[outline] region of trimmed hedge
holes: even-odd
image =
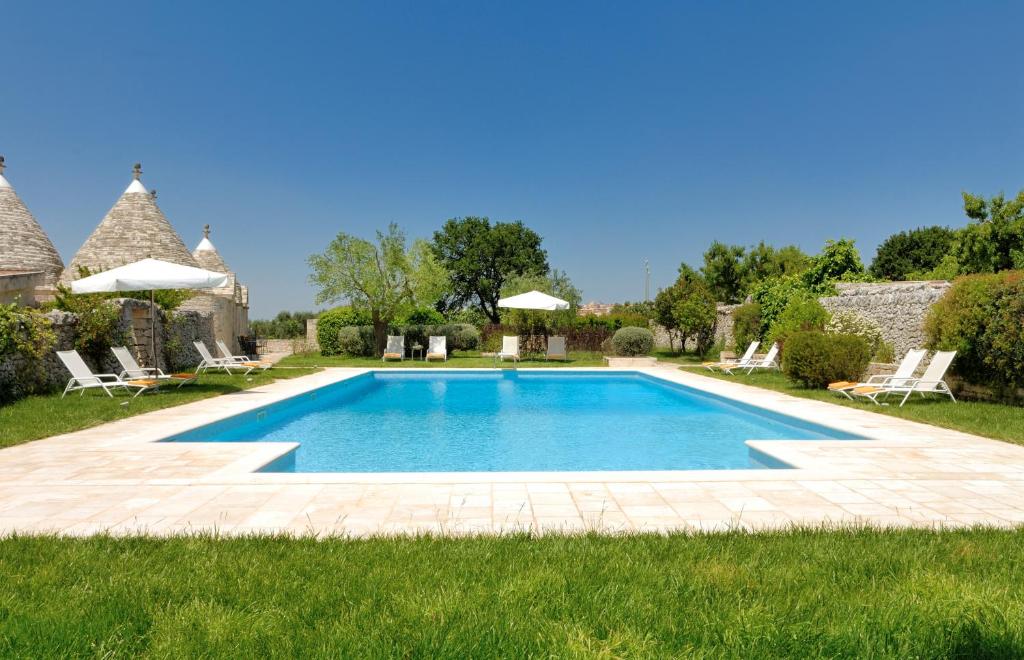
[[[860,380],[867,368],[871,355],[870,348],[864,339],[856,335],[828,334],[817,331],[795,332],[789,336],[783,356],[782,369],[789,379],[810,388],[825,388],[830,382]]]
[[[972,275],[958,278],[947,292],[930,310],[925,325],[929,348],[937,350],[956,350],[957,355],[954,367],[956,373],[968,382],[994,387],[999,394],[1007,398],[1014,398],[1017,388],[1024,387],[1024,271],[1005,271],[1000,273]]]
[[[405,350],[411,355],[412,346],[417,344],[427,348],[429,336],[445,336],[447,340],[447,348],[449,352],[475,350],[480,345],[480,334],[474,325],[467,324],[446,324],[442,325],[414,325],[389,327],[388,334],[405,336]],[[373,328],[370,324],[359,326],[346,326],[339,329],[333,344],[337,352],[331,354],[355,357],[379,357],[376,351]]]
[[[617,355],[630,357],[648,355],[654,347],[654,335],[648,328],[632,327],[624,327],[615,332],[612,338],[612,344]]]
[[[318,318],[317,333],[321,354],[326,356],[343,354],[339,342],[339,331],[346,326],[359,326],[370,325],[371,321],[370,314],[364,310],[358,310],[351,307],[338,307],[321,313]]]

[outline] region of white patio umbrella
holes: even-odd
[[[499,307],[516,309],[526,309],[552,311],[569,309],[570,304],[563,300],[539,291],[534,290],[529,292],[501,299],[497,302]]]
[[[154,291],[158,289],[194,289],[217,288],[225,285],[229,275],[160,260],[148,258],[143,260],[92,275],[72,282],[71,289],[76,294],[150,290],[152,356],[156,367],[155,314]]]

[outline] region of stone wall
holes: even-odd
[[[36,369],[20,355],[8,355],[0,358],[0,400],[20,398],[29,394],[63,389],[70,376],[57,356],[55,351],[74,350],[78,320],[76,314],[55,310],[45,314],[51,321],[56,340],[54,348]],[[167,315],[160,311],[157,318],[157,350],[160,355],[158,367],[166,371],[178,371],[193,370],[201,359],[191,342],[202,339],[214,352],[213,320],[211,315],[198,312],[180,311]],[[111,301],[121,309],[120,331],[124,343],[133,353],[141,366],[153,365],[148,301],[129,299],[117,299]],[[83,359],[95,373],[120,373],[121,367],[111,352],[107,350],[95,356],[79,351]],[[38,378],[24,376],[27,369],[38,373]]]
[[[320,349],[318,341],[318,318],[312,318],[306,320],[306,350],[311,351],[319,351]]]
[[[717,313],[715,331],[715,343],[731,347],[732,341],[732,332],[733,326],[732,313],[739,305],[724,304],[720,303],[717,306]],[[678,351],[678,342],[671,343],[668,331],[662,326],[652,322],[651,329],[654,334],[656,348],[668,350],[672,348]],[[695,350],[693,339],[688,339],[686,343],[687,350]]]
[[[209,315],[213,324],[213,337],[224,341],[233,354],[241,354],[241,348],[238,342],[238,336],[248,333],[247,310],[232,297],[205,293],[200,293],[187,300],[178,308],[182,312],[196,312],[202,314]],[[211,343],[206,344],[213,350],[215,346]]]
[[[901,357],[909,350],[923,347],[925,342],[924,323],[928,310],[950,288],[950,283],[945,281],[924,281],[918,282],[864,283],[837,283],[838,295],[819,299],[823,306],[831,312],[846,310],[873,321],[880,327],[885,340],[893,345],[897,358]]]

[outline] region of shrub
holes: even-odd
[[[783,355],[782,369],[789,379],[812,388],[822,388],[833,382],[845,380],[850,381],[859,380],[866,370],[871,355],[866,342],[860,337],[854,335],[836,334],[828,334],[818,331],[794,332],[788,339],[786,351]]]
[[[1006,271],[996,274],[972,275],[957,279],[947,293],[930,309],[925,325],[929,349],[958,351],[954,369],[958,375],[972,383],[994,386],[997,392],[1008,398],[1012,398],[1017,388],[1024,387],[1024,271]]]
[[[877,323],[848,310],[837,310],[825,325],[825,332],[832,334],[847,334],[859,336],[867,342],[870,353],[873,357],[878,351],[883,341],[881,330]]]
[[[872,359],[875,362],[890,364],[895,362],[895,350],[892,344],[883,340],[880,343]]]
[[[432,308],[418,308],[410,312],[398,321],[398,325],[441,325],[445,324],[445,318],[441,313]]]
[[[370,325],[371,321],[368,311],[347,307],[339,307],[320,313],[317,330],[318,340],[322,354],[326,356],[341,354],[338,342],[339,332],[345,326],[361,326]]]
[[[53,348],[56,342],[56,337],[49,319],[37,310],[18,306],[14,304],[0,304],[0,358],[11,355],[19,355],[24,359],[16,363],[17,367],[16,372],[0,372],[0,404],[6,403],[21,395],[41,389],[44,379],[42,360]]]
[[[751,302],[739,306],[732,311],[733,329],[733,338],[735,346],[738,350],[743,351],[753,341],[759,338],[761,334],[761,307],[759,303]]]
[[[73,294],[67,287],[59,286],[54,303],[56,308],[73,313],[77,316],[74,348],[89,357],[99,365],[109,358],[109,347],[125,344],[127,339],[121,325],[121,309],[111,302],[108,294]]]
[[[345,326],[338,331],[337,340],[337,346],[338,354],[350,356],[373,357],[375,345],[372,326]]]
[[[612,344],[616,353],[621,356],[637,356],[649,354],[653,348],[654,342],[654,337],[652,332],[648,328],[632,327],[627,327],[617,330],[612,339]]]
[[[810,293],[805,292],[792,296],[784,310],[775,321],[768,333],[767,341],[777,343],[782,351],[785,352],[785,345],[791,335],[798,332],[815,331],[823,331],[830,318],[828,311]]]
[[[767,278],[755,285],[751,293],[752,300],[760,306],[761,325],[758,335],[763,338],[767,337],[772,326],[778,318],[784,311],[792,298],[810,294],[801,278],[791,275],[787,276],[775,276]]]

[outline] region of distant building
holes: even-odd
[[[615,304],[609,304],[594,302],[590,302],[579,307],[577,312],[578,316],[602,316],[610,314]]]
[[[25,305],[33,305],[52,298],[59,278],[64,267],[61,257],[46,234],[4,176],[5,160],[0,155],[0,303],[18,302]]]

